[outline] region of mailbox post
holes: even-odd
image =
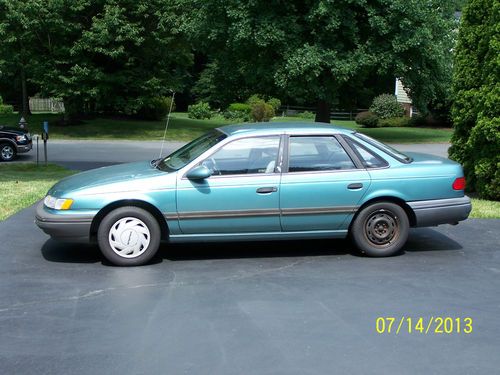
[[[49,138],[49,130],[48,121],[44,121],[43,124],[43,126],[42,139],[44,143],[44,152],[45,164],[46,166],[48,162],[47,149],[47,142]]]

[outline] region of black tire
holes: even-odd
[[[106,215],[99,225],[97,236],[98,245],[104,257],[114,265],[123,266],[137,266],[145,264],[151,260],[157,252],[159,248],[161,239],[161,230],[159,224],[152,214],[145,210],[134,206],[127,206],[115,209]]]
[[[0,146],[0,160],[7,162],[11,161],[15,158],[16,154],[16,149],[12,144],[8,143],[1,143]]]
[[[407,241],[409,230],[409,220],[407,215],[403,208],[395,203],[385,202],[378,202],[365,207],[357,216],[350,230],[350,234],[353,241],[357,248],[363,253],[369,256],[376,257],[384,257],[393,255],[399,252]]]

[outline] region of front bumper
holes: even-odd
[[[83,214],[73,214],[59,215],[48,212],[45,208],[43,201],[41,201],[37,206],[35,220],[35,224],[54,239],[67,242],[82,242],[86,243],[90,241],[90,232],[92,221],[95,215]]]
[[[435,226],[441,224],[455,224],[468,218],[472,208],[470,198],[466,196],[459,198],[442,199],[432,200],[407,202],[414,212],[416,217],[416,226],[418,227]]]
[[[18,144],[16,145],[17,153],[24,153],[29,152],[32,148],[32,142],[30,139],[29,143],[25,144]]]

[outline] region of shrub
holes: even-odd
[[[250,96],[247,101],[246,103],[251,106],[265,100],[260,96],[261,95],[255,94],[251,96]]]
[[[222,114],[223,117],[228,120],[239,121],[250,121],[250,117],[251,109],[250,105],[243,103],[232,103]]]
[[[268,122],[275,115],[273,107],[269,104],[264,101],[265,100],[259,100],[261,101],[254,102],[251,106],[251,116],[253,121],[260,122]]]
[[[427,126],[428,124],[427,116],[419,114],[412,117],[411,117],[410,121],[409,126],[414,127]]]
[[[303,111],[305,112],[300,112],[295,115],[295,117],[301,118],[304,119],[313,119],[315,118],[315,114],[309,111]]]
[[[12,114],[13,112],[13,106],[9,105],[4,105],[3,103],[3,99],[0,95],[0,114]]]
[[[380,119],[378,122],[378,127],[406,127],[410,126],[411,120],[409,117],[402,116],[404,117],[399,117],[384,119]]]
[[[212,116],[212,111],[209,104],[205,102],[201,102],[188,106],[188,117],[194,119],[210,119]]]
[[[452,145],[449,151],[450,158],[463,164],[469,190],[476,190],[482,198],[500,200],[500,108],[498,104],[500,94],[498,83],[498,56],[500,56],[500,45],[497,41],[498,17],[498,2],[482,0],[467,2],[463,10],[455,54],[453,85],[453,96],[452,115],[454,126],[454,133],[452,137]]]
[[[170,110],[170,106],[172,105],[172,112],[175,110],[175,102],[172,104],[172,97],[154,97],[146,99],[142,107],[139,111],[139,116],[145,119],[150,120],[163,120]]]
[[[281,107],[281,101],[279,99],[275,98],[270,98],[267,102],[268,104],[272,106],[275,113],[277,113],[278,112],[280,107]]]
[[[369,110],[377,115],[381,119],[385,119],[390,118],[399,117],[403,116],[404,112],[403,108],[397,101],[396,96],[389,94],[383,94],[374,98]]]
[[[13,112],[13,106],[11,105],[6,105],[0,104],[0,114],[12,114]]]
[[[233,103],[229,105],[228,110],[229,111],[237,112],[241,112],[249,114],[251,111],[251,107],[249,104],[243,103]]]
[[[355,122],[360,125],[367,128],[373,128],[377,127],[379,119],[379,117],[374,113],[369,111],[365,111],[357,114],[355,118]]]

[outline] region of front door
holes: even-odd
[[[277,166],[278,156],[280,145],[280,136],[267,136],[265,137],[253,137],[237,139],[224,145],[217,151],[201,163],[212,170],[212,176],[204,180],[191,180],[181,176],[178,181],[177,192],[177,206],[180,228],[184,234],[275,232],[281,231],[279,211],[279,190],[280,176]]]
[[[370,175],[365,169],[358,169],[346,151],[334,136],[293,136],[289,138],[288,157],[288,169],[282,176],[280,188],[280,196],[282,216],[281,220],[283,231],[318,230],[334,230],[345,229],[350,220],[347,220],[357,211],[358,204],[370,185]]]

